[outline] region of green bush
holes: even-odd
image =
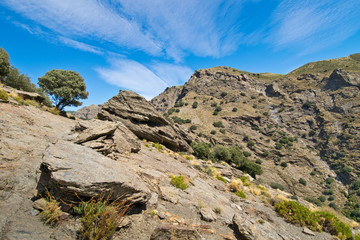
[[[201,143],[194,143],[193,142],[192,147],[194,151],[194,155],[198,158],[203,159],[207,159],[209,157],[210,149],[209,145],[203,142],[199,142]]]
[[[283,144],[279,143],[277,143],[276,142],[275,147],[277,150],[281,150],[283,146]]]
[[[10,68],[10,58],[8,54],[5,49],[1,48],[0,49],[0,81],[4,81],[2,80],[8,75]]]
[[[305,186],[307,185],[307,183],[305,179],[304,178],[300,178],[299,181],[299,183]]]
[[[210,134],[215,135],[216,134],[216,130],[212,130],[210,133]]]
[[[261,165],[262,164],[262,160],[257,158],[255,161],[255,163]]]
[[[224,98],[226,95],[227,97],[227,92],[221,92],[220,96]]]
[[[271,187],[274,189],[278,189],[283,191],[285,188],[284,186],[279,183],[271,182],[270,184],[270,188]]]
[[[37,88],[35,84],[31,83],[30,77],[20,73],[18,69],[14,67],[11,67],[9,72],[5,80],[5,85],[12,87],[16,89],[25,91],[30,92],[35,92]]]
[[[326,201],[326,197],[322,195],[321,197],[320,195],[319,199],[318,197],[319,201],[324,202]]]
[[[330,177],[329,177],[324,181],[328,184],[330,184],[334,182],[334,178]]]
[[[226,185],[227,183],[227,182],[225,178],[221,176],[216,176],[217,179],[225,183]]]
[[[332,201],[329,205],[330,207],[337,211],[339,210],[339,207],[333,202]]]
[[[312,104],[311,102],[305,102],[302,107],[305,109],[307,109],[311,108]]]
[[[332,201],[335,200],[335,196],[330,196],[328,199],[328,201]]]
[[[62,212],[61,214],[61,209],[59,205],[59,201],[58,203],[55,198],[48,193],[46,198],[43,198],[47,201],[46,202],[44,210],[40,213],[40,217],[41,216],[43,221],[45,221],[45,224],[55,225],[61,218]]]
[[[215,161],[224,161],[230,163],[231,161],[232,156],[230,151],[229,150],[229,149],[224,146],[220,145],[216,145],[213,150],[213,156],[215,159]]]
[[[326,195],[333,195],[333,190],[329,189],[327,189],[323,191],[323,194]]]
[[[281,162],[280,166],[284,168],[286,168],[288,165],[288,163],[286,162]]]
[[[211,103],[211,107],[217,107],[217,103]]]
[[[269,152],[268,151],[264,151],[262,155],[264,156],[262,157],[265,157],[269,156]]]
[[[264,172],[263,171],[260,165],[257,164],[248,160],[249,161],[245,161],[243,165],[239,167],[239,169],[247,173],[253,177],[254,178],[256,178],[256,175],[260,175]]]
[[[194,108],[197,108],[198,104],[199,103],[195,101],[194,103],[193,101],[192,108],[196,109]]]
[[[237,108],[233,108],[232,111],[233,112],[237,112],[238,109]]]
[[[313,130],[310,130],[309,135],[309,136],[313,136],[317,133]]]
[[[78,207],[74,207],[75,213],[81,216],[80,220],[82,225],[80,232],[81,239],[97,240],[108,239],[112,236],[121,223],[121,220],[128,210],[130,206],[126,201],[114,201],[111,203],[106,199],[101,198],[97,200],[93,198],[86,202],[82,200]]]
[[[223,129],[218,130],[223,134],[227,133],[226,132],[226,131],[227,130]]]
[[[348,166],[344,166],[341,170],[341,172],[347,174],[351,172],[352,172],[352,168]]]
[[[243,92],[241,92],[240,94],[241,96],[245,96],[247,95]]]
[[[255,146],[255,143],[253,141],[249,141],[247,144],[248,147],[251,148]]]
[[[197,130],[197,126],[193,125],[190,127],[191,132],[192,131]]]
[[[6,91],[2,89],[0,89],[0,99],[5,100],[3,101],[8,101],[9,96],[8,95]]]
[[[189,183],[188,180],[182,175],[178,175],[180,176],[172,176],[171,179],[171,184],[176,187],[183,190],[187,189],[189,187]]]
[[[224,128],[224,126],[222,122],[220,121],[216,122],[213,122],[213,126],[219,128]]]
[[[244,151],[243,154],[245,157],[250,157],[251,155],[251,153],[250,152]]]
[[[323,204],[323,202],[316,198],[310,197],[306,197],[303,199],[318,206],[322,206]]]
[[[235,194],[236,195],[244,199],[246,199],[246,196],[244,192],[240,190],[241,191],[236,191]]]

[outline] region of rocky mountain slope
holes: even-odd
[[[81,119],[86,120],[94,119],[96,118],[98,113],[100,112],[102,105],[95,105],[94,104],[87,106],[83,107],[76,111],[72,113],[73,116]]]
[[[317,62],[307,64],[286,75],[249,73],[226,67],[218,67],[196,71],[185,85],[169,88],[151,101],[158,111],[162,112],[170,121],[177,122],[190,130],[196,141],[225,145],[237,145],[250,154],[249,158],[261,164],[264,174],[260,176],[261,180],[269,184],[276,183],[283,185],[285,189],[295,195],[311,199],[326,198],[325,204],[342,208],[346,214],[360,221],[359,201],[360,189],[359,173],[360,147],[360,124],[359,120],[360,104],[360,54],[353,54],[348,57]]]

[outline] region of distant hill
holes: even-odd
[[[197,70],[183,86],[169,88],[151,101],[157,110],[162,112],[167,119],[175,124],[180,124],[188,129],[197,142],[205,142],[214,145],[240,146],[251,161],[260,163],[265,173],[260,177],[265,183],[275,182],[281,184],[294,195],[316,199],[331,199],[324,202],[328,205],[336,205],[344,209],[348,215],[357,216],[360,206],[354,204],[360,200],[360,164],[360,54],[353,54],[347,57],[309,63],[285,75],[265,73],[251,73],[227,67],[219,67]],[[337,180],[329,184],[324,180],[328,178]],[[300,184],[298,179],[304,179],[307,184]],[[330,189],[333,197],[326,196]]]
[[[100,112],[101,108],[102,105],[88,105],[90,106],[86,106],[72,113],[75,117],[85,120],[95,119],[98,113]]]

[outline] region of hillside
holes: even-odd
[[[358,72],[360,69],[359,54],[353,54],[348,57],[306,64],[286,75],[267,75],[250,73],[226,67],[218,67],[196,71],[185,85],[177,87],[175,92],[168,89],[151,101],[158,110],[163,112],[164,116],[188,129],[197,142],[232,146],[236,145],[252,155],[248,157],[251,161],[260,163],[264,172],[258,180],[268,184],[275,183],[283,185],[285,189],[295,195],[310,199],[325,199],[324,204],[341,209],[350,217],[360,220],[358,191],[360,167],[359,163],[360,157],[360,123],[358,118],[360,110],[360,76]],[[343,70],[337,69],[343,66]]]

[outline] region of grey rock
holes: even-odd
[[[192,240],[200,240],[204,239],[202,237],[197,230],[189,228],[176,226],[167,225],[163,225],[155,229],[151,235],[150,240],[169,240],[173,239]]]
[[[360,88],[360,74],[351,72],[347,72],[340,69],[335,69],[330,76],[330,77],[325,79],[326,82],[325,89],[336,90],[343,87],[355,86]]]
[[[45,208],[47,204],[47,201],[43,198],[41,198],[33,202],[33,207],[38,210],[43,211]]]
[[[56,197],[65,200],[77,199],[76,195],[80,197],[92,197],[98,195],[110,196],[110,199],[126,198],[134,203],[145,205],[149,199],[151,193],[147,187],[133,170],[127,168],[122,163],[114,161],[90,149],[83,146],[64,141],[59,141],[55,144],[51,144],[47,149],[45,153],[40,167],[41,173],[38,184],[38,190],[40,194],[44,191],[44,186]]]
[[[107,103],[104,104],[101,111],[98,115],[98,118],[104,120],[108,120],[116,122],[121,122],[132,132],[141,139],[146,139],[154,142],[158,142],[175,151],[185,151],[192,152],[192,149],[188,143],[193,139],[189,139],[188,134],[178,126],[172,125],[156,111],[154,107],[144,98],[137,94],[131,91],[120,91],[119,94],[110,99]]]
[[[74,113],[73,114],[75,117],[86,120],[95,119],[98,113],[100,112],[102,105],[97,105],[91,104],[93,105],[86,106],[82,108],[81,108]]]
[[[315,236],[315,233],[313,231],[306,227],[303,228],[303,233],[306,233],[304,234]]]
[[[201,210],[200,208],[200,214],[202,219],[205,221],[209,222],[216,221],[217,217],[215,213],[210,209],[206,208],[202,208]]]

